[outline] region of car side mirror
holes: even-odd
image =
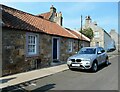
[[[76,55],[78,52],[75,52]]]
[[[98,52],[97,54],[101,54],[103,52],[99,51]]]

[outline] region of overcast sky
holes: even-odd
[[[47,12],[51,11],[50,10],[51,5],[55,5],[54,6],[57,10],[57,12],[59,12],[61,11],[63,15],[63,26],[66,27],[73,29],[75,28],[77,29],[81,27],[80,21],[80,17],[82,14],[83,18],[83,21],[85,20],[85,18],[87,15],[91,16],[92,21],[96,21],[98,25],[99,26],[106,30],[108,32],[112,29],[116,29],[114,30],[118,31],[118,2],[0,2],[3,4],[17,9],[26,12],[30,13],[35,15]],[[114,1],[116,0],[112,0]],[[83,23],[84,26],[84,22]]]

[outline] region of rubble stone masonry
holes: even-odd
[[[2,42],[3,40],[2,47],[3,51],[2,56],[3,54],[2,67],[2,76],[18,73],[25,72],[36,69],[39,69],[45,67],[49,67],[51,62],[52,62],[52,38],[54,37],[58,37],[59,39],[59,59],[60,61],[64,61],[66,62],[68,57],[76,53],[78,49],[78,41],[77,39],[73,39],[61,37],[50,35],[41,33],[37,33],[39,34],[39,55],[37,56],[27,57],[26,54],[26,33],[28,33],[29,32],[17,30],[13,29],[3,28],[3,35],[1,36],[0,37],[2,37]],[[72,52],[68,52],[68,44],[69,40],[72,40],[73,44],[73,48]]]

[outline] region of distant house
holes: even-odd
[[[120,34],[119,34],[113,29],[111,29],[110,33],[109,33],[112,38],[115,42],[116,49],[119,51],[120,51]]]
[[[2,51],[0,48],[0,57],[2,57],[0,67],[2,71],[2,76],[10,74],[18,73],[41,68],[50,66],[51,62],[55,60],[64,61],[66,61],[68,57],[72,55],[76,52],[78,51],[78,46],[80,45],[80,41],[83,40],[84,43],[85,41],[85,45],[88,46],[90,45],[90,41],[88,37],[82,36],[84,38],[80,39],[80,34],[76,32],[76,34],[66,29],[60,25],[54,21],[50,21],[54,17],[46,14],[46,18],[43,13],[42,15],[44,16],[33,15],[16,9],[3,5],[0,5],[0,11],[2,12],[2,16],[0,17],[1,21],[0,23],[2,27],[2,31],[1,32],[2,36],[0,36],[2,40],[2,47],[1,45]],[[51,9],[56,9],[52,6],[53,7],[49,9],[52,11],[55,11]],[[47,19],[46,19],[48,15],[50,17]],[[60,24],[62,23],[62,18],[61,20],[60,18],[61,22]],[[52,13],[49,14],[52,15]]]
[[[98,26],[96,22],[92,22],[92,18],[91,20],[90,16],[86,16],[85,22],[85,26],[84,24],[83,29],[90,28],[93,30],[94,37],[93,38],[92,40],[91,38],[90,46],[100,46],[104,48],[106,50],[110,49],[111,48],[115,45],[114,41],[108,33],[102,28]]]

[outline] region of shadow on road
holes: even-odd
[[[45,85],[32,91],[30,92],[45,92],[53,88],[55,88],[53,87],[57,84],[48,84],[46,85]]]
[[[49,84],[45,85],[36,89],[32,90],[26,90],[25,88],[25,84],[24,87],[22,87],[19,85],[17,85],[5,88],[0,91],[1,92],[44,92],[48,91],[53,88],[56,88],[54,86],[57,84]],[[27,86],[28,86],[28,85],[27,84]]]
[[[13,79],[16,79],[16,77],[12,77],[14,78],[9,78],[0,80],[0,83],[5,83]]]

